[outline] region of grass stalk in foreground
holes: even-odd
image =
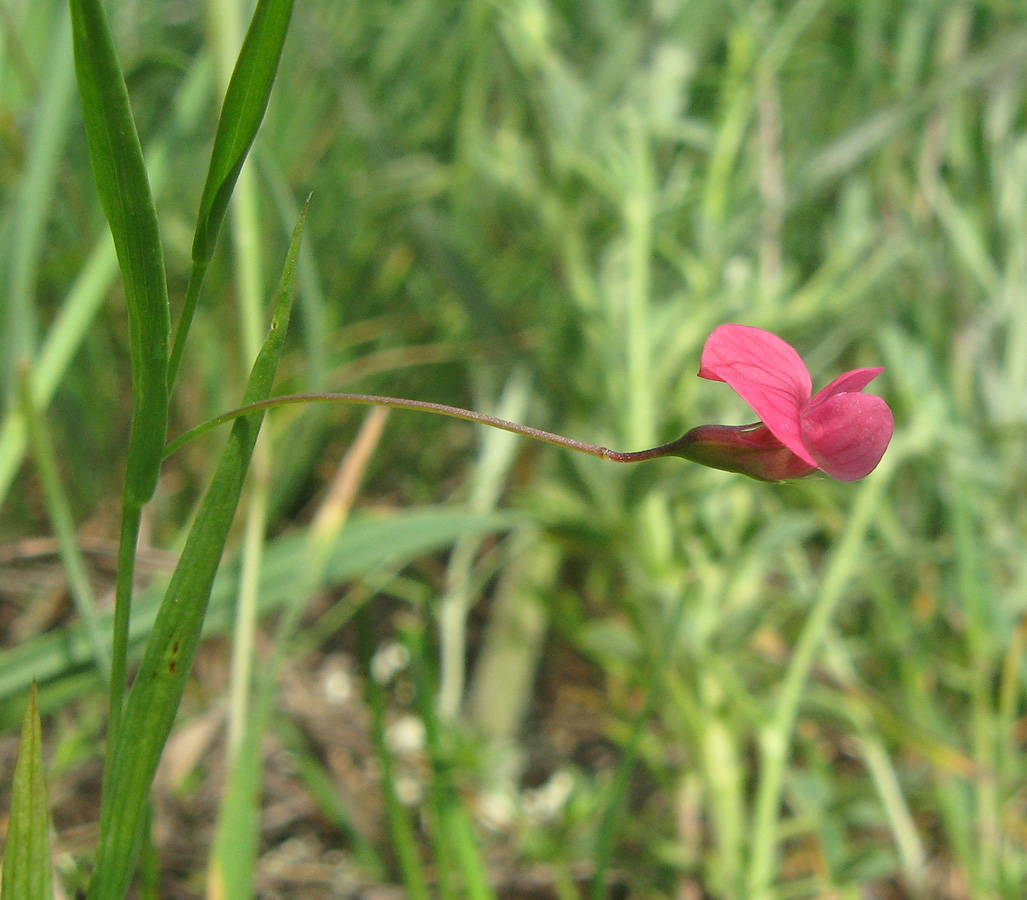
[[[250,466],[250,486],[247,492],[242,548],[242,566],[232,641],[228,737],[227,748],[230,767],[246,728],[251,694],[258,597],[258,585],[268,517],[271,469],[270,444],[265,433],[257,440]],[[234,276],[237,284],[240,341],[245,365],[249,365],[260,350],[264,299],[263,266],[260,252],[261,232],[253,168],[243,161],[230,203],[229,234],[231,240]],[[215,56],[219,78],[227,96],[242,42],[241,27],[243,12],[239,0],[219,0],[208,5],[207,30]]]
[[[211,590],[237,506],[263,416],[258,414],[239,419],[233,427],[213,480],[205,496],[163,600],[124,710],[124,727],[115,736],[104,777],[96,865],[89,893],[90,900],[122,900],[130,884],[139,848],[149,792],[162,750],[172,727],[200,637]],[[269,394],[283,350],[292,304],[296,263],[305,214],[296,226],[275,301],[274,314],[267,339],[253,367],[244,397],[251,403]]]
[[[292,0],[258,0],[229,82],[218,123],[210,164],[201,199],[192,248],[192,267],[183,307],[177,325],[166,373],[168,389],[174,385],[204,279],[238,177],[265,113],[277,72],[293,6]]]
[[[292,583],[291,598],[279,622],[270,656],[260,668],[252,694],[246,696],[247,716],[236,725],[237,740],[229,749],[229,775],[219,811],[214,850],[208,866],[209,889],[212,895],[231,900],[246,900],[253,896],[253,876],[259,841],[259,811],[263,761],[262,738],[271,722],[279,673],[299,623],[306,599],[314,595],[322,582],[330,553],[347,519],[363,474],[380,437],[388,411],[377,407],[371,413],[343,463],[333,488],[313,523],[303,548],[299,580]],[[369,844],[360,845],[364,859],[374,868],[380,868]],[[233,663],[237,652],[244,652],[243,648],[233,647]]]
[[[141,148],[129,102],[128,92],[101,0],[70,0],[75,64],[92,167],[102,207],[108,221],[122,273],[128,316],[132,387],[132,409],[123,495],[111,667],[109,733],[113,742],[118,737],[124,693],[130,609],[136,547],[142,508],[155,491],[166,434],[168,409],[167,368],[170,313],[160,233]]]
[[[41,412],[47,408],[87,334],[93,320],[107,297],[117,272],[117,259],[109,235],[103,233],[94,243],[74,282],[59,304],[58,312],[32,361],[33,379],[37,406]],[[192,133],[210,86],[210,68],[202,55],[189,69],[174,99],[169,124],[151,143],[146,152],[146,168],[153,192],[159,196],[166,184],[169,146],[184,133]],[[17,406],[8,409],[0,422],[0,505],[4,502],[25,453],[27,437],[25,423]]]

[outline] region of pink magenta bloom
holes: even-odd
[[[795,350],[781,338],[756,327],[728,324],[716,328],[707,340],[701,358],[700,377],[729,384],[761,418],[761,422],[746,426],[701,426],[682,438],[682,455],[702,463],[768,480],[798,478],[820,469],[837,480],[852,481],[865,477],[878,465],[890,441],[894,426],[893,414],[882,398],[861,392],[884,368],[867,368],[848,371],[813,396],[810,374]]]

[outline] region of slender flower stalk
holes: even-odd
[[[165,458],[204,432],[244,415],[278,406],[318,402],[339,403],[423,411],[485,425],[615,462],[637,462],[672,454],[672,449],[679,444],[680,440],[662,446],[635,452],[621,452],[467,409],[432,402],[366,394],[320,392],[282,395],[231,410],[184,433],[167,445]]]
[[[891,439],[894,423],[890,409],[882,398],[860,392],[883,368],[855,369],[837,378],[813,397],[809,373],[794,349],[773,334],[750,326],[724,325],[715,330],[705,344],[699,376],[728,383],[764,419],[760,422],[742,426],[700,425],[673,441],[645,450],[623,452],[466,409],[433,402],[355,393],[299,393],[274,397],[229,411],[187,432],[168,444],[164,458],[200,434],[238,417],[282,405],[321,402],[344,403],[424,411],[485,425],[614,462],[633,463],[674,455],[713,468],[740,473],[759,480],[778,481],[803,477],[819,470],[841,481],[859,480],[876,467]]]

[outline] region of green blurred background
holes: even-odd
[[[1019,2],[560,0],[314,0],[297,6],[271,106],[207,279],[173,408],[172,435],[235,405],[300,203],[312,192],[298,304],[279,392],[341,389],[464,405],[621,450],[648,448],[703,422],[745,423],[752,415],[727,387],[695,379],[703,339],[723,321],[770,328],[799,349],[818,387],[849,367],[886,365],[874,387],[893,406],[897,434],[881,468],[860,485],[815,478],[773,486],[667,459],[627,468],[415,412],[392,412],[367,464],[353,519],[357,525],[407,513],[512,511],[484,535],[437,538],[447,549],[403,560],[379,558],[318,583],[305,618],[310,627],[284,674],[277,734],[299,770],[319,772],[324,795],[311,806],[321,852],[348,861],[356,839],[325,810],[338,788],[331,733],[319,737],[289,693],[352,659],[339,604],[371,603],[383,633],[417,624],[435,636],[441,710],[457,748],[455,764],[494,874],[543,871],[538,896],[572,897],[577,867],[587,863],[611,774],[675,608],[684,614],[643,738],[613,862],[631,896],[691,900],[756,896],[846,898],[1022,898],[1027,873],[1025,610],[1027,606],[1027,12]],[[2,573],[0,705],[12,736],[28,681],[43,666],[55,781],[88,798],[98,754],[102,693],[87,661],[67,651],[75,626],[55,563],[28,540],[51,534],[33,467],[17,444],[16,360],[30,359],[80,533],[102,588],[104,544],[115,534],[129,408],[127,335],[122,298],[85,151],[64,4],[50,0],[0,0],[0,290],[5,430],[0,435]],[[110,10],[160,213],[174,317],[186,287],[192,228],[240,11],[235,2],[135,2]],[[268,554],[308,528],[367,410],[320,405],[279,411],[265,424]],[[204,484],[218,439],[206,436],[168,461],[148,522],[150,546],[175,551]],[[223,706],[227,643],[213,641],[182,722]],[[217,765],[199,758],[173,792],[179,804],[216,789]],[[370,845],[386,843],[374,821],[356,827]],[[264,830],[261,866],[285,839]],[[203,869],[203,855],[186,856],[181,882]],[[766,842],[777,852],[770,876],[759,875]],[[306,895],[350,897],[335,882]]]

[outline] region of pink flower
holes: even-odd
[[[836,479],[848,482],[862,478],[876,468],[890,441],[894,426],[893,414],[882,398],[860,392],[884,369],[880,368],[857,369],[843,374],[813,396],[810,374],[795,350],[781,338],[756,327],[728,324],[717,327],[707,340],[701,357],[700,377],[728,383],[760,417],[761,422],[746,426],[701,426],[679,440],[680,455],[705,464],[767,480],[795,479],[819,470]]]

